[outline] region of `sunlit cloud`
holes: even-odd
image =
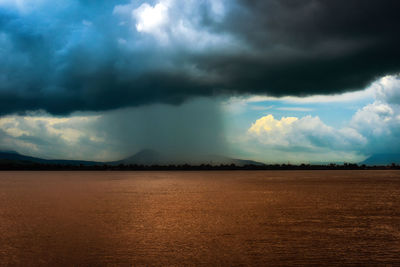
[[[277,148],[280,147],[288,147],[308,149],[321,148],[337,149],[338,150],[342,149],[346,150],[349,145],[359,146],[366,143],[366,139],[354,130],[347,128],[337,130],[323,123],[318,117],[306,116],[302,118],[290,117],[284,117],[280,119],[275,119],[272,115],[268,115],[257,120],[248,130],[249,135],[257,139],[262,144]]]
[[[166,24],[167,24],[169,19],[168,15],[169,1],[164,1],[158,3],[153,7],[146,3],[142,4],[141,6],[136,9],[132,11],[132,13],[137,22],[136,24],[136,28],[138,32],[143,32],[155,35],[161,42],[168,42],[168,37],[162,28]]]
[[[215,20],[218,21],[224,16],[226,9],[224,2],[220,0],[216,1],[207,1],[200,3],[193,1],[161,0],[152,5],[148,3],[144,3],[138,6],[134,0],[130,4],[122,5],[117,5],[114,9],[113,13],[123,19],[132,20],[129,24],[134,25],[134,29],[139,33],[151,35],[157,40],[159,45],[173,47],[175,45],[186,50],[201,50],[207,48],[221,48],[225,49],[236,46],[238,48],[238,40],[235,40],[232,35],[221,33],[212,32],[201,25],[201,16],[198,12],[203,6],[207,7]]]
[[[101,136],[97,135],[94,129],[90,129],[90,125],[102,118],[98,115],[84,116],[75,116],[59,118],[51,116],[47,114],[32,114],[24,116],[15,115],[0,117],[0,130],[6,135],[0,141],[0,147],[15,150],[29,154],[36,153],[45,157],[54,156],[72,158],[77,158],[88,157],[85,153],[85,146],[88,146],[96,144],[101,146],[104,140]],[[12,139],[11,143],[7,143],[10,139]],[[53,151],[48,151],[50,149]]]
[[[399,137],[400,129],[400,103],[395,99],[400,88],[399,76],[386,76],[376,81],[366,90],[371,97],[371,102],[361,107],[352,115],[351,119],[339,128],[331,126],[316,116],[292,117],[282,117],[278,119],[270,114],[257,119],[247,131],[247,138],[237,141],[247,144],[257,143],[260,147],[258,153],[255,145],[252,152],[261,155],[264,149],[266,159],[271,151],[279,151],[289,157],[289,154],[307,151],[307,157],[317,159],[311,154],[321,156],[321,151],[335,151],[339,153],[353,153],[355,159],[360,160],[375,153],[396,153],[400,148],[400,141]],[[303,111],[303,109],[284,107],[275,107],[274,110],[293,111]],[[287,99],[281,101],[287,104]],[[309,111],[305,107],[304,111]]]

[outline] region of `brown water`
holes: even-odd
[[[346,171],[228,172],[0,172],[0,265],[34,266],[39,265],[98,265],[247,265],[342,264],[376,265],[385,264],[400,265],[400,171]]]

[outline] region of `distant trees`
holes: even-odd
[[[347,163],[341,164],[343,165],[333,163],[325,165],[299,164],[301,165],[283,164],[257,165],[249,165],[239,166],[232,164],[210,165],[211,164],[193,165],[186,164],[180,165],[144,165],[128,164],[110,165],[106,164],[98,165],[87,165],[81,164],[77,165],[65,164],[47,164],[27,162],[8,162],[0,162],[0,170],[32,170],[77,171],[193,171],[244,170],[323,170],[377,170],[400,169],[400,165],[393,163],[386,166],[370,166]]]

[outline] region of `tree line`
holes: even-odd
[[[349,163],[339,164],[301,164],[297,165],[293,164],[277,164],[255,165],[248,165],[240,166],[233,164],[209,165],[211,164],[193,165],[186,164],[178,165],[145,165],[131,164],[107,165],[109,164],[89,165],[50,164],[34,163],[23,163],[8,162],[4,163],[0,163],[0,170],[44,170],[65,171],[69,170],[78,171],[206,171],[229,170],[384,170],[393,169],[398,170],[400,169],[400,165],[394,163],[387,165],[372,166]]]

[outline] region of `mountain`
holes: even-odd
[[[34,157],[19,154],[18,152],[12,151],[0,151],[0,163],[4,163],[9,164],[7,163],[28,164],[36,163],[43,164],[51,164],[56,165],[54,164],[79,166],[80,165],[89,166],[100,165],[104,163],[90,161],[72,160],[50,160]]]
[[[118,161],[110,162],[108,163],[111,165],[116,165],[121,164],[128,165],[132,164],[133,165],[161,165],[166,163],[167,159],[161,155],[161,154],[154,150],[149,149],[145,149],[140,151],[134,155],[124,159]]]
[[[195,159],[188,160],[182,157],[178,159],[171,156],[167,156],[154,150],[146,149],[140,151],[134,155],[118,161],[108,162],[80,161],[82,160],[51,160],[28,156],[20,154],[14,151],[0,151],[0,164],[15,164],[24,165],[35,164],[64,165],[79,166],[81,165],[86,166],[105,165],[103,164],[112,165],[147,165],[145,166],[160,165],[183,164],[196,165],[207,164],[215,166],[223,164],[224,165],[229,165],[234,164],[238,166],[252,165],[261,166],[265,164],[256,161],[236,159],[217,155],[205,155],[199,156]]]
[[[374,154],[359,164],[372,165],[389,165],[393,163],[398,164],[400,164],[400,154]]]
[[[237,166],[241,166],[250,165],[261,166],[266,164],[250,160],[237,159],[218,155],[207,155],[206,157],[205,155],[201,161],[202,164],[219,165],[224,164],[222,165],[227,165],[234,164]]]
[[[236,159],[217,155],[199,155],[195,158],[189,160],[185,157],[168,156],[160,153],[154,150],[148,149],[140,151],[134,155],[119,161],[111,162],[108,164],[113,165],[123,164],[126,165],[132,164],[133,165],[145,165],[149,166],[154,165],[161,165],[182,164],[199,165],[204,164],[215,165],[213,166],[224,164],[222,165],[227,165],[234,164],[237,166],[253,165],[260,166],[265,164],[256,161]]]

